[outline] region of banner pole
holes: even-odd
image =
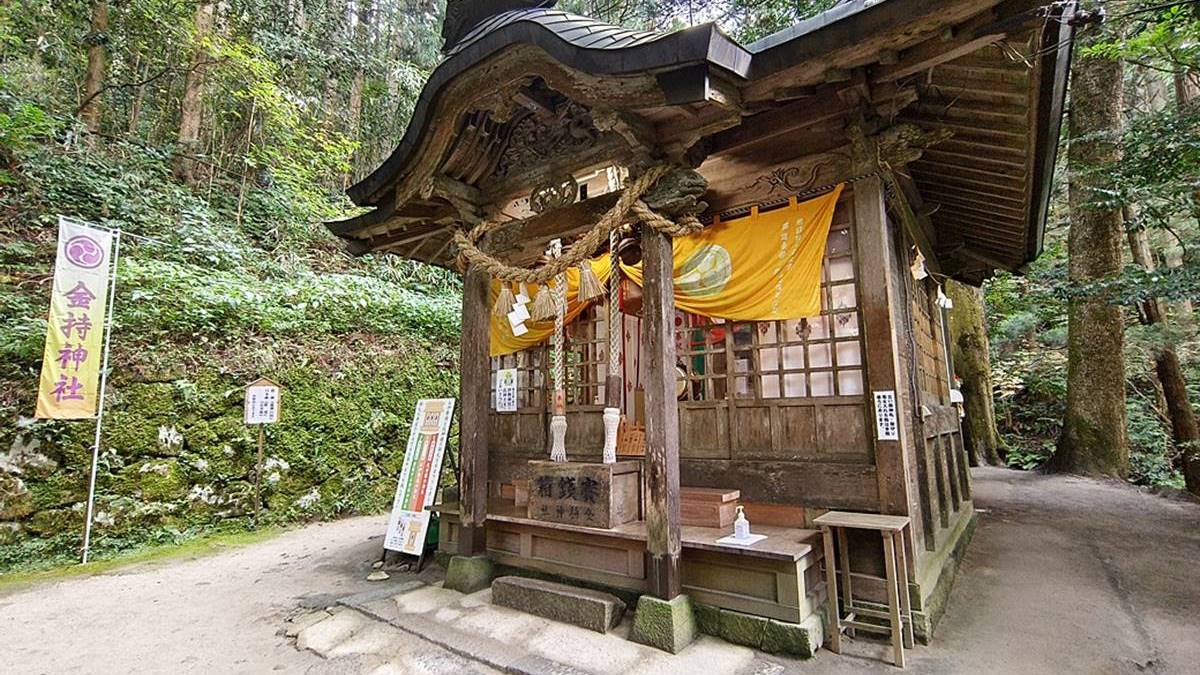
[[[100,376],[96,423],[93,447],[86,518],[84,543],[82,554],[82,565],[88,562],[95,496],[95,490],[98,467],[98,457],[101,438],[101,428],[104,411],[113,315],[121,237],[121,229],[115,229],[111,276],[109,283],[107,310],[102,361]]]

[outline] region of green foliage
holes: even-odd
[[[284,419],[268,430],[263,522],[279,523],[381,511],[390,503],[416,398],[455,394],[460,282],[452,272],[379,256],[352,259],[322,223],[352,213],[341,189],[394,148],[436,55],[436,3],[378,2],[356,30],[338,4],[240,0],[216,6],[218,30],[201,42],[192,27],[196,4],[141,0],[110,4],[110,30],[89,37],[90,3],[19,0],[0,7],[0,448],[26,448],[20,475],[0,467],[0,571],[72,562],[78,554],[92,427],[84,422],[34,422],[30,415],[46,330],[47,281],[55,250],[55,224],[59,213],[122,230],[108,408],[100,454],[94,555],[105,557],[148,544],[177,543],[206,533],[246,529],[253,506],[254,435],[242,424],[241,387],[262,374],[284,385]],[[183,84],[196,50],[204,57],[203,113],[196,185],[178,183],[172,172]],[[108,56],[100,136],[87,134],[76,119],[88,43],[103,43]],[[357,71],[364,82],[359,127],[350,128],[348,91]]]

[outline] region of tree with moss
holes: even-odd
[[[1121,160],[1120,142],[1124,76],[1122,61],[1084,50],[1073,64],[1069,118],[1069,202],[1071,223],[1068,238],[1068,271],[1073,293],[1068,306],[1067,402],[1062,428],[1050,468],[1059,471],[1124,478],[1129,472],[1129,444],[1126,419],[1123,310],[1101,291],[1103,282],[1122,273],[1124,226],[1120,207],[1106,198],[1115,192],[1114,170]]]

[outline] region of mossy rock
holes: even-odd
[[[23,480],[17,476],[9,474],[0,474],[0,520],[16,520],[28,516],[34,509],[33,499]]]
[[[18,543],[26,537],[25,529],[20,522],[0,522],[0,546],[10,546]]]
[[[630,637],[633,641],[663,650],[676,655],[693,641],[697,631],[694,611],[689,596],[681,595],[667,601],[648,595],[644,595],[639,598]]]
[[[122,392],[121,404],[114,407],[105,428],[104,446],[115,448],[125,457],[134,458],[151,455],[158,456],[176,454],[183,446],[163,446],[159,441],[159,430],[161,426],[175,427],[181,434],[179,413],[176,408],[176,390],[174,385],[165,383],[132,385]]]
[[[190,490],[190,484],[186,479],[178,462],[172,458],[171,459],[147,460],[126,466],[118,477],[116,487],[122,494],[137,497],[145,501],[169,501],[183,499]]]
[[[70,508],[44,510],[36,512],[28,522],[26,527],[30,533],[37,535],[52,535],[67,531],[82,526],[84,519],[84,514],[82,510]]]
[[[811,658],[821,643],[822,624],[819,618],[815,617],[803,624],[798,624],[773,620],[768,621],[761,643],[762,650],[769,653],[785,655],[802,658]]]
[[[68,507],[85,499],[87,495],[87,476],[77,473],[56,473],[41,480],[27,482],[27,487],[32,497],[34,510],[40,510]]]

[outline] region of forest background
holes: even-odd
[[[250,526],[255,439],[241,421],[241,386],[264,375],[284,386],[283,420],[268,429],[265,524],[378,512],[389,505],[413,405],[420,397],[456,395],[459,283],[455,274],[390,257],[349,258],[321,223],[354,213],[342,190],[386,158],[402,135],[422,84],[440,59],[442,2],[425,0],[61,0],[0,1],[0,572],[69,563],[78,556],[90,458],[91,424],[31,420],[44,337],[58,213],[128,232],[118,273],[109,415],[101,455],[93,557]],[[1115,127],[1082,138],[1122,147],[1120,160],[1089,169],[1062,158],[1043,257],[1020,274],[1000,274],[985,286],[986,304],[959,288],[956,324],[979,327],[986,307],[987,339],[959,340],[965,382],[995,393],[996,428],[972,432],[978,457],[1032,470],[1051,460],[1067,416],[1068,318],[1073,303],[1096,298],[1119,313],[1128,456],[1110,473],[1147,486],[1181,489],[1190,441],[1178,432],[1160,372],[1164,347],[1175,355],[1189,411],[1200,369],[1192,307],[1200,143],[1194,99],[1200,54],[1196,4],[1126,1],[1084,4],[1109,15],[1076,50],[1084,59],[1116,65],[1120,119]],[[835,5],[836,1],[724,0],[720,2],[571,0],[558,6],[624,26],[668,30],[713,20],[741,41],[753,40]],[[1068,234],[1081,209],[1121,214],[1121,229],[1133,245],[1113,273],[1083,282],[1068,272]],[[1068,200],[1070,182],[1092,182],[1086,205]]]

